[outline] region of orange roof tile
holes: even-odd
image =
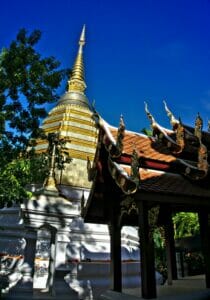
[[[159,172],[154,171],[150,170],[141,169],[140,174],[141,179],[140,182],[140,188],[146,191],[155,192],[160,192],[164,193],[180,195],[184,195],[196,197],[196,196],[201,197],[210,197],[210,190],[201,187],[195,184],[184,177],[182,175],[169,173]]]
[[[176,157],[168,153],[163,153],[165,149],[162,148],[162,146],[156,143],[154,138],[148,137],[142,134],[134,133],[136,132],[125,131],[125,136],[123,142],[123,153],[130,155],[131,155],[135,146],[139,153],[141,157],[143,157],[166,162],[171,162],[176,160]],[[117,128],[110,127],[110,130],[115,139],[117,135]]]

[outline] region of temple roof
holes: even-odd
[[[176,198],[175,203],[198,203],[202,200],[201,205],[210,205],[209,169],[210,133],[202,131],[201,125],[201,117],[197,116],[194,128],[184,125],[173,116],[172,129],[168,129],[163,127],[157,123],[146,106],[146,112],[151,123],[153,132],[153,136],[149,136],[139,133],[131,131],[125,129],[125,125],[121,120],[118,128],[110,125],[98,115],[99,137],[99,142],[94,162],[88,166],[90,178],[94,183],[92,192],[87,202],[83,207],[83,215],[87,221],[92,222],[93,219],[97,219],[99,212],[97,206],[99,202],[102,207],[110,203],[109,197],[121,198],[125,196],[131,196],[135,199],[139,197],[147,197],[152,193],[156,199],[154,200],[162,201],[161,197],[167,196],[165,202],[169,201],[170,197]],[[99,215],[102,221],[106,222],[107,215]]]
[[[163,161],[168,162],[175,160],[175,157],[169,153],[165,154],[161,153],[161,145],[157,145],[160,147],[156,148],[156,149],[151,146],[155,143],[155,138],[151,137],[147,137],[147,136],[142,134],[126,130],[123,142],[123,149],[122,154],[132,155],[133,150],[134,146],[138,149],[141,156],[147,158]],[[118,129],[111,126],[110,125],[109,129],[114,138],[116,138]],[[160,151],[157,150],[159,149]]]

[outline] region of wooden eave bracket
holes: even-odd
[[[133,194],[136,192],[139,186],[139,182],[135,181],[132,177],[128,175],[126,171],[118,164],[111,159],[111,157],[109,157],[108,160],[108,168],[111,175],[114,180],[115,180],[116,184],[120,187],[124,194],[128,195]]]

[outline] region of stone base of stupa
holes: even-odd
[[[85,224],[80,216],[80,201],[82,196],[87,198],[88,192],[81,189],[75,189],[68,192],[71,197],[71,201],[52,192],[44,191],[40,189],[32,199],[19,206],[11,208],[5,208],[0,211],[0,225],[2,229],[0,232],[0,247],[1,259],[4,255],[5,265],[5,272],[8,272],[10,280],[8,287],[3,291],[16,297],[21,290],[34,295],[53,295],[68,294],[81,299],[93,299],[102,292],[110,287],[110,244],[109,231],[106,225]],[[127,288],[139,286],[140,278],[140,270],[138,240],[137,230],[132,227],[126,227],[122,229],[122,257],[123,287]]]

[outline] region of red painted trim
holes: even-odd
[[[170,168],[170,164],[163,163],[151,161],[145,160],[144,163],[146,166],[147,167],[156,169],[167,170]]]
[[[131,157],[129,156],[122,156],[116,160],[118,161],[117,162],[121,163],[130,164],[131,162]]]
[[[170,163],[162,162],[153,161],[149,159],[143,158],[142,157],[142,162],[140,157],[140,167],[145,167],[157,169],[163,170],[167,170],[171,167]],[[116,160],[119,163],[126,164],[130,165],[131,163],[131,157],[129,156],[122,156]]]

